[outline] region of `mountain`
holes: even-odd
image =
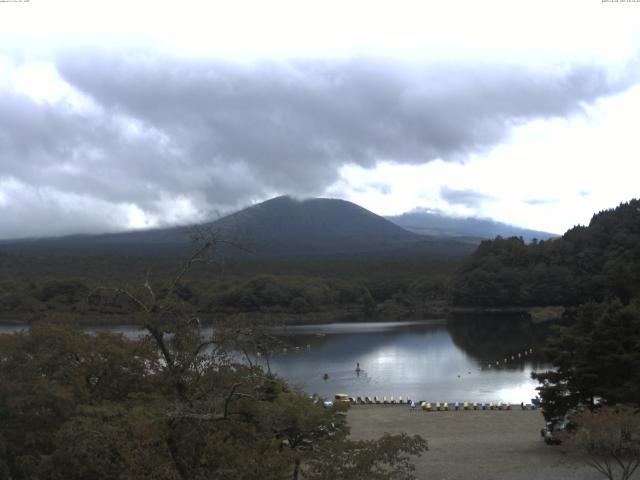
[[[398,226],[387,220],[353,203],[337,199],[318,198],[302,200],[297,200],[287,196],[275,198],[245,209],[215,222],[211,226],[223,231],[227,237],[237,237],[242,242],[248,242],[256,251],[317,253],[328,251],[334,252],[364,249],[369,250],[420,242],[423,238]]]
[[[390,216],[384,217],[399,226],[408,230],[419,234],[440,237],[467,237],[473,240],[488,239],[498,236],[507,237],[522,237],[526,242],[535,239],[544,240],[559,236],[552,233],[526,229],[488,219],[482,219],[470,217],[453,217],[445,215],[439,212],[425,209],[418,209],[396,216]]]
[[[456,258],[470,254],[473,248],[464,243],[422,236],[407,230],[353,203],[341,200],[321,198],[298,200],[285,196],[281,196],[250,207],[202,226],[211,231],[216,232],[223,238],[235,240],[251,251],[253,256],[275,258],[289,257],[374,255],[378,254],[392,256],[396,254]],[[189,248],[189,227],[175,227],[171,228],[98,235],[74,235],[64,237],[0,242],[0,250],[12,253],[51,253],[105,255],[119,254],[132,256],[183,253]],[[228,254],[249,256],[229,248]]]

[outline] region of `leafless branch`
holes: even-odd
[[[148,291],[154,304],[156,303],[156,297],[149,280],[150,273],[148,270],[147,273],[144,285],[145,287]]]
[[[202,349],[210,345],[211,345],[219,343],[215,340],[209,340],[207,341],[201,342],[196,348],[193,353],[193,357],[197,357]]]
[[[135,303],[141,308],[148,314],[151,313],[151,308],[134,295],[128,290],[123,288],[118,288],[113,291],[118,295],[124,295]]]
[[[241,383],[235,383],[232,387],[230,392],[228,396],[225,399],[224,408],[224,412],[223,417],[227,419],[228,413],[228,408],[231,400],[236,392],[235,392],[238,387],[242,385]]]

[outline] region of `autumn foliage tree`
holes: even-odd
[[[150,479],[171,480],[227,479],[232,480],[297,478],[304,471],[305,478],[335,478],[322,465],[327,464],[337,472],[350,472],[350,478],[413,479],[410,457],[426,451],[426,442],[419,437],[387,436],[372,442],[350,442],[345,416],[312,401],[304,392],[298,391],[255,361],[257,352],[267,353],[271,343],[268,334],[259,326],[220,321],[206,333],[199,319],[183,307],[182,283],[193,264],[203,261],[218,244],[214,237],[200,237],[197,248],[168,285],[156,285],[149,277],[139,286],[122,287],[115,292],[137,306],[137,313],[130,318],[142,328],[139,338],[127,338],[120,334],[88,334],[72,326],[36,323],[27,330],[0,337],[0,480]]]
[[[640,412],[633,408],[621,406],[614,407],[604,407],[595,411],[585,410],[572,418],[576,425],[575,429],[563,437],[565,448],[585,456],[588,464],[610,480],[628,480],[640,466]]]

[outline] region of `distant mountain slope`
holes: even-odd
[[[296,200],[286,196],[281,196],[240,211],[213,223],[212,227],[219,229],[231,236],[235,236],[246,241],[259,251],[318,252],[327,251],[338,252],[363,248],[368,249],[419,242],[424,239],[353,203],[337,199],[318,198],[303,200]]]
[[[392,222],[410,231],[423,235],[446,237],[472,237],[480,239],[489,239],[497,236],[508,237],[522,237],[526,242],[535,239],[544,240],[559,236],[552,233],[526,229],[488,219],[483,219],[468,217],[453,217],[429,210],[415,210],[396,216],[390,216],[384,217]]]
[[[266,201],[205,225],[225,238],[237,239],[260,258],[300,257],[321,255],[330,256],[374,255],[385,251],[385,258],[392,258],[396,251],[406,256],[417,254],[421,259],[425,256],[459,258],[470,253],[473,249],[470,245],[460,242],[424,237],[408,231],[381,217],[353,203],[341,200],[320,198],[304,200],[297,200],[284,196]],[[56,238],[0,242],[0,250],[23,253],[55,252],[69,254],[104,254],[141,255],[182,253],[189,247],[188,227],[171,228],[98,235],[78,235]]]

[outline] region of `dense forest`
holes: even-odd
[[[459,263],[429,260],[418,262],[400,259],[394,261],[379,259],[315,262],[311,261],[265,262],[240,262],[216,258],[214,262],[195,266],[189,280],[179,284],[179,293],[188,310],[205,315],[245,313],[256,313],[262,315],[283,315],[321,319],[324,314],[347,320],[419,313],[429,305],[446,303],[450,276]],[[129,299],[113,295],[114,288],[125,285],[140,289],[147,279],[159,290],[165,288],[176,271],[175,258],[161,258],[37,256],[6,254],[0,256],[0,312],[6,320],[27,321],[44,316],[51,318],[70,317],[82,321],[99,321],[131,313],[134,306]]]
[[[539,389],[544,416],[550,423],[552,429],[561,426],[568,428],[571,435],[580,431],[581,411],[599,411],[602,406],[611,406],[615,413],[618,406],[627,405],[635,411],[640,403],[640,291],[640,200],[632,200],[617,207],[594,215],[588,227],[575,227],[558,239],[526,245],[519,238],[501,239],[483,242],[457,273],[453,284],[452,297],[457,304],[492,305],[544,305],[555,304],[574,307],[575,314],[569,321],[549,325],[544,352],[547,360],[555,367],[551,370],[532,374],[540,383]],[[620,445],[629,443],[623,432]]]
[[[589,225],[571,228],[561,238],[525,243],[520,237],[502,238],[482,242],[473,254],[462,260],[458,257],[435,258],[405,251],[389,256],[372,254],[318,259],[306,258],[280,260],[255,257],[248,260],[220,257],[212,264],[194,266],[192,277],[188,283],[181,284],[179,292],[186,308],[204,314],[257,313],[263,315],[287,315],[311,321],[329,318],[353,320],[427,315],[451,307],[525,307],[541,305],[576,306],[589,301],[599,301],[615,296],[626,304],[640,289],[640,200],[633,200],[616,208],[595,214]],[[0,311],[7,320],[25,321],[44,315],[55,318],[68,314],[88,321],[130,313],[134,307],[128,299],[111,295],[113,287],[125,284],[138,288],[148,279],[160,291],[175,273],[175,258],[161,257],[35,255],[0,253]]]
[[[520,238],[500,238],[482,242],[476,251],[464,263],[455,276],[451,292],[453,304],[464,305],[509,306],[516,305],[557,305],[574,306],[590,301],[601,301],[608,297],[617,297],[626,303],[640,291],[640,200],[632,200],[617,207],[594,215],[588,226],[578,226],[569,230],[560,238],[544,241],[533,241],[528,245]]]
[[[147,280],[161,291],[175,274],[175,265],[190,252],[190,240],[204,234],[212,234],[219,240],[213,261],[193,266],[189,282],[180,285],[180,293],[186,308],[203,315],[246,313],[274,316],[295,315],[297,321],[306,320],[395,318],[406,315],[420,316],[434,304],[440,305],[447,302],[449,279],[461,260],[473,251],[476,245],[450,238],[426,237],[412,233],[352,203],[331,199],[294,200],[288,197],[278,197],[211,223],[197,226],[99,235],[86,235],[0,242],[0,312],[6,320],[27,321],[44,316],[50,319],[71,316],[75,320],[94,322],[129,313],[134,305],[125,298],[115,298],[108,292],[124,284],[139,288]]]

